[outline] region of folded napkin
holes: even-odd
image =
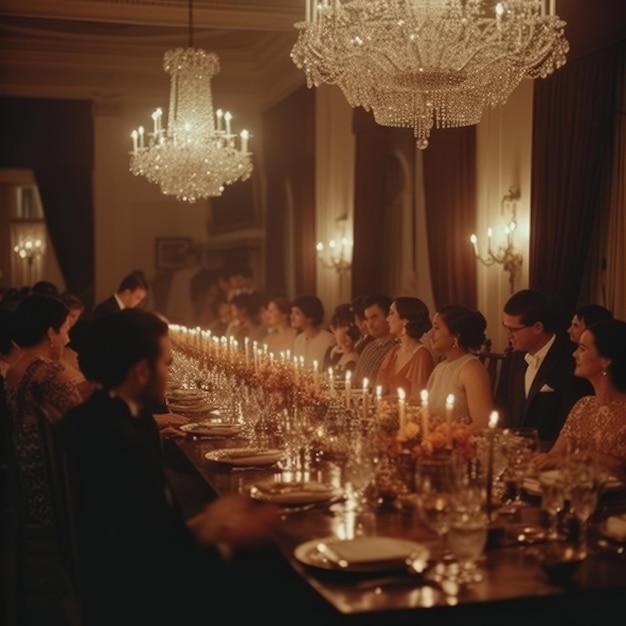
[[[608,517],[605,522],[605,532],[607,536],[618,541],[626,541],[626,513]]]
[[[402,561],[407,558],[411,552],[414,545],[410,542],[394,538],[384,537],[363,537],[350,540],[338,541],[329,541],[325,543],[337,554],[339,558],[346,561],[350,564],[361,564],[379,561]]]

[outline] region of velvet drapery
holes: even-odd
[[[94,154],[94,134],[91,101],[37,99],[5,97],[0,99],[0,167],[29,169],[34,171],[40,194],[48,230],[67,289],[82,298],[88,308],[92,305],[94,276],[93,176]]]
[[[623,70],[620,60],[621,43],[572,61],[549,78],[536,82],[534,96],[529,283],[530,287],[551,296],[561,327],[566,325],[577,305],[581,286],[593,234],[610,198],[616,128],[615,106],[617,94],[618,72]]]

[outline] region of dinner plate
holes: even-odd
[[[522,484],[523,490],[530,495],[537,496],[541,496],[542,492],[539,478],[528,477],[524,479]],[[607,480],[604,486],[604,491],[617,491],[625,488],[625,484],[615,477],[610,476]],[[543,477],[558,479],[561,475],[561,470],[549,470],[542,473]]]
[[[277,449],[261,448],[230,448],[212,451],[205,454],[205,458],[212,462],[233,466],[239,466],[243,467],[250,466],[267,466],[272,465],[281,459],[285,455],[282,451]]]
[[[295,548],[294,555],[297,560],[306,565],[327,570],[354,572],[366,572],[389,571],[406,568],[406,559],[412,554],[424,551],[424,546],[412,541],[391,537],[360,537],[349,540],[341,540],[336,538],[316,539],[305,542]],[[317,548],[321,544],[327,546],[338,557],[345,562],[345,566],[341,567],[333,562]]]
[[[241,433],[242,427],[236,424],[227,424],[212,422],[193,422],[180,426],[180,430],[189,434],[208,437],[225,437],[234,436]]]
[[[250,491],[250,496],[256,499],[278,504],[293,505],[299,505],[314,504],[328,501],[342,495],[342,490],[333,488],[329,485],[317,482],[292,482],[266,481],[255,484]]]
[[[619,542],[626,542],[626,513],[625,513],[608,516],[598,524],[598,531],[607,538]]]

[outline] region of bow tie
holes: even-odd
[[[524,358],[525,362],[530,366],[532,366],[538,369],[541,363],[541,358],[535,355],[529,354],[531,353],[525,353]]]

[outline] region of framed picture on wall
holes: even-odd
[[[184,265],[186,252],[192,247],[192,238],[156,238],[155,243],[155,264],[157,270],[174,270],[178,269]]]

